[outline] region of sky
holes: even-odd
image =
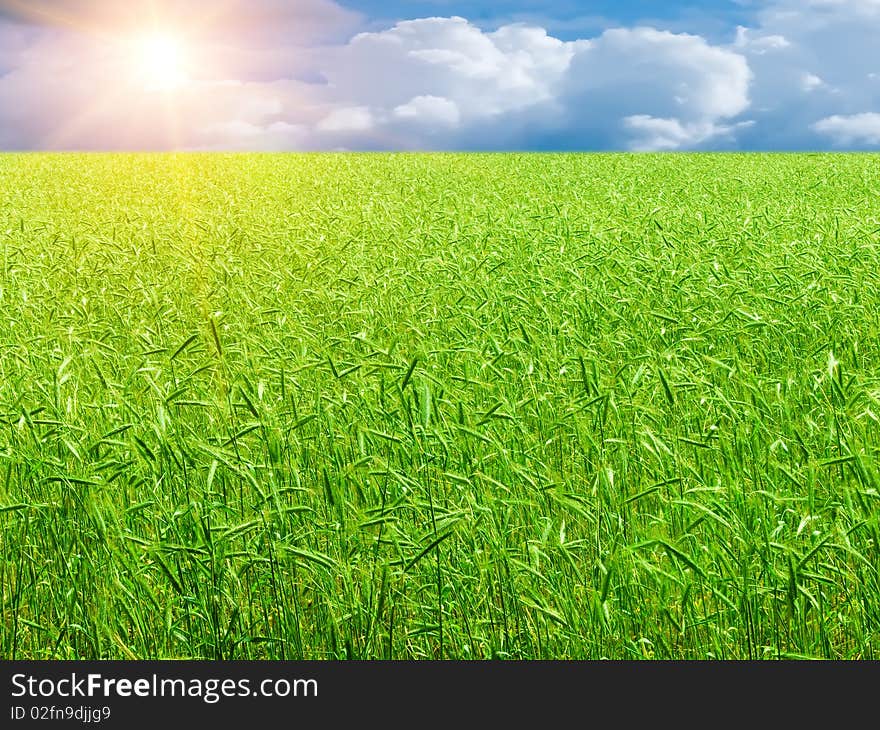
[[[713,2],[623,0],[165,0],[0,0],[0,149],[11,150],[717,150],[880,150],[880,0],[717,0]]]

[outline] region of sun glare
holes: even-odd
[[[136,40],[135,61],[139,77],[142,79],[145,89],[149,91],[173,91],[184,85],[188,79],[188,60],[185,46],[181,39],[169,33],[155,33]]]

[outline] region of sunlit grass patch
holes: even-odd
[[[679,658],[878,657],[880,623],[880,476],[880,158],[854,155],[577,155],[55,156],[0,156],[0,654],[20,658]]]

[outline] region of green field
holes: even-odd
[[[715,658],[880,657],[880,155],[346,155],[153,156],[0,155],[0,656],[8,658]]]

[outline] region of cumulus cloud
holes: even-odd
[[[211,123],[199,130],[198,141],[192,148],[203,151],[219,150],[248,151],[281,151],[304,148],[308,144],[309,130],[307,126],[277,121],[266,124],[256,124],[239,120]]]
[[[818,76],[812,73],[806,72],[801,77],[801,88],[805,91],[809,92],[826,86],[825,82]]]
[[[564,98],[570,127],[581,128],[589,135],[605,140],[606,146],[621,146],[620,130],[638,133],[630,145],[639,148],[675,149],[697,145],[729,130],[722,122],[746,111],[749,105],[749,86],[751,74],[745,58],[732,50],[713,46],[700,36],[662,31],[651,28],[609,29],[582,50],[574,60],[566,82]]]
[[[418,124],[423,124],[428,126],[437,125],[448,127],[458,127],[461,115],[458,105],[451,100],[441,97],[426,95],[421,95],[414,98],[407,103],[395,108],[393,114],[397,119],[411,121]]]
[[[817,122],[812,126],[818,133],[830,136],[837,144],[845,146],[854,145],[880,145],[880,113],[862,113],[848,116],[833,115]]]
[[[165,146],[218,147],[226,134],[230,147],[373,148],[555,146],[575,148],[616,147],[670,149],[698,146],[735,129],[725,122],[747,109],[750,72],[744,58],[733,50],[713,46],[698,36],[642,28],[610,30],[595,38],[567,42],[550,36],[544,28],[515,24],[487,32],[462,18],[437,18],[403,21],[383,31],[356,33],[349,42],[302,51],[295,63],[288,58],[288,78],[236,78],[221,65],[210,64],[215,76],[195,78],[172,104],[139,92],[118,71],[126,66],[118,48],[61,28],[46,29],[11,73],[0,81],[0,124],[17,135],[13,146],[78,147],[99,146],[157,148]],[[175,0],[178,11],[190,7],[188,0]],[[13,98],[29,100],[27,104],[13,104]]]
[[[766,0],[760,3],[753,27],[739,31],[736,44],[753,69],[755,79],[752,88],[753,116],[758,123],[739,140],[744,146],[770,148],[812,148],[827,144],[829,136],[821,132],[816,123],[832,116],[852,116],[877,110],[880,105],[880,88],[871,82],[871,74],[877,72],[877,40],[880,36],[880,3],[876,0]]]
[[[526,107],[554,97],[556,85],[567,70],[579,44],[563,42],[548,35],[543,29],[520,26],[507,26],[488,34],[462,17],[404,21],[385,31],[358,34],[345,46],[327,51],[320,65],[335,95],[361,104],[392,109],[419,97],[434,97],[458,102],[461,113],[467,117],[487,117]]]
[[[784,49],[791,46],[790,41],[784,36],[770,33],[762,34],[755,34],[755,32],[744,26],[738,26],[736,30],[736,38],[734,44],[736,48],[748,51],[757,55],[763,55],[767,53]]]
[[[254,148],[277,148],[278,123],[308,126],[327,113],[327,105],[314,98],[309,84],[292,80],[257,82],[217,79],[195,79],[187,87],[186,92],[172,97],[145,91],[141,81],[125,72],[129,50],[111,43],[97,44],[90,38],[51,30],[41,33],[8,73],[0,78],[0,145],[7,149],[149,149],[222,147],[221,129],[229,131],[229,148],[243,148],[243,141],[250,139]],[[271,137],[267,142],[242,132],[251,127],[262,129]]]
[[[372,130],[374,126],[373,115],[368,107],[359,106],[357,107],[346,107],[333,110],[325,117],[319,121],[316,128],[320,132],[337,133],[335,132],[350,133],[368,132]]]
[[[208,11],[202,0],[14,0],[0,0],[0,147],[312,149],[522,148],[671,150],[722,147],[813,147],[825,144],[868,146],[879,144],[875,126],[880,100],[875,44],[880,34],[880,0],[756,0],[754,21],[731,31],[728,43],[711,42],[702,36],[650,27],[610,28],[595,36],[572,41],[556,38],[540,27],[515,23],[488,30],[457,16],[405,20],[385,29],[357,32],[361,19],[332,0],[217,0]],[[184,28],[199,71],[173,100],[145,93],[126,74],[125,49],[111,39],[143,26],[148,10],[172,27]]]
[[[667,148],[692,147],[730,129],[719,122],[742,113],[748,106],[749,68],[744,58],[731,50],[714,47],[700,37],[645,28],[608,30],[597,38],[567,42],[552,37],[542,28],[511,24],[489,33],[461,18],[430,18],[403,22],[383,32],[361,33],[343,48],[332,50],[322,65],[331,93],[371,110],[374,122],[394,133],[402,120],[434,132],[446,130],[445,146],[511,146],[541,139],[548,145],[581,148],[623,146]],[[641,115],[661,117],[678,130],[676,134],[626,136],[636,128],[629,118]],[[348,136],[344,143],[356,146],[366,141]],[[403,147],[409,144],[405,135],[396,138]]]
[[[637,151],[658,151],[679,149],[683,147],[694,147],[714,138],[732,136],[737,129],[751,126],[752,122],[747,121],[732,125],[721,125],[711,122],[697,122],[683,123],[677,119],[665,119],[642,115],[633,115],[624,119],[624,126],[634,133],[634,140],[630,147]]]

